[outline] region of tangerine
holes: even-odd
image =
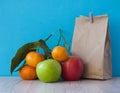
[[[26,58],[26,62],[29,66],[36,67],[38,63],[44,60],[44,56],[41,54],[34,51],[32,51],[27,54],[25,60]]]
[[[60,46],[56,46],[52,51],[52,57],[56,60],[60,62],[64,61],[68,59],[68,53],[66,49],[64,47]]]
[[[36,68],[26,65],[22,67],[19,72],[21,78],[25,80],[33,80],[37,78],[36,72]]]

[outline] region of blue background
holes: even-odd
[[[67,0],[0,0],[0,76],[8,76],[10,75],[9,70],[12,57],[14,56],[18,48],[24,44],[28,42],[34,41],[47,36],[52,32],[57,30],[61,27],[63,29],[63,33],[66,37],[69,44],[71,45],[72,37],[72,36],[74,29],[75,18],[80,15],[84,15],[88,16],[89,12],[91,11],[96,15],[108,14],[109,16],[109,21],[111,37],[112,47],[112,58],[113,64],[112,62],[113,68],[113,76],[120,76],[120,25],[120,11],[119,13],[120,5],[120,1],[118,0]],[[52,48],[56,43],[56,39],[57,35],[55,35],[52,39],[48,41],[49,46]],[[18,75],[18,73],[14,73],[14,75]]]

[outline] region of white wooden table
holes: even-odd
[[[120,93],[120,80],[119,76],[117,79],[117,77],[109,80],[104,81],[96,80],[87,80],[73,81],[69,82],[67,81],[63,82],[51,83],[43,83],[38,80],[30,80],[32,81],[23,80],[18,77],[0,77],[0,93]]]

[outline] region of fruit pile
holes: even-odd
[[[64,43],[65,46],[60,46],[59,44],[56,46],[51,50],[49,48],[46,43],[46,42],[53,34],[53,33],[44,40],[41,39],[38,41],[33,42],[25,44],[25,45],[20,48],[19,49],[14,57],[13,57],[10,70],[12,75],[14,70],[15,71],[19,71],[19,74],[22,79],[27,80],[34,80],[38,78],[40,81],[45,82],[54,82],[59,81],[62,77],[62,80],[72,81],[77,80],[79,80],[82,76],[84,68],[84,66],[83,62],[79,57],[75,56],[69,56],[68,53],[67,48],[68,50],[68,46],[63,35],[62,36],[61,30],[59,30],[60,34],[60,39],[59,37],[58,43],[59,43],[61,38],[63,38],[65,42]],[[40,48],[41,48],[44,50],[44,54],[41,53],[37,50]],[[16,69],[17,67],[17,70]]]

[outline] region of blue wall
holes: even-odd
[[[49,35],[52,31],[55,31],[61,28],[64,30],[64,35],[65,35],[69,43],[71,46],[72,36],[74,29],[75,17],[76,17],[82,14],[83,15],[87,15],[91,11],[96,15],[107,14],[109,15],[110,29],[112,45],[112,57],[113,64],[112,62],[113,68],[113,76],[120,76],[120,40],[119,42],[120,36],[120,11],[119,13],[120,5],[120,1],[118,0],[112,0],[114,1],[106,0],[0,0],[0,75],[3,76],[8,76],[10,75],[9,71],[11,60],[14,55],[19,47],[28,42],[34,41],[40,39],[40,38],[44,38]],[[54,36],[48,43],[51,48],[56,44],[55,40],[57,36]],[[14,73],[14,75],[18,75],[18,73]]]

